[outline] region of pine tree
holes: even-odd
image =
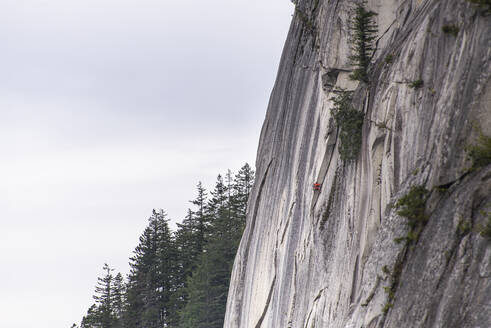
[[[238,172],[235,177],[234,183],[234,187],[237,191],[237,193],[242,195],[242,203],[244,208],[246,207],[248,198],[253,184],[254,178],[254,171],[247,162]]]
[[[235,177],[229,169],[224,179],[220,174],[210,198],[200,182],[197,186],[197,198],[190,202],[194,205],[175,233],[170,232],[166,215],[163,210],[153,212],[130,261],[131,270],[126,283],[121,274],[114,275],[108,265],[103,266],[106,274],[99,279],[94,298],[96,302],[88,311],[82,321],[81,328],[175,328],[179,327],[206,328],[222,327],[232,266],[245,222],[246,208],[254,173],[247,163]]]
[[[187,294],[185,292],[185,288],[187,279],[195,268],[196,259],[198,255],[195,239],[194,237],[195,233],[193,218],[193,212],[189,209],[187,215],[181,224],[177,223],[178,229],[174,235],[177,254],[176,277],[174,284],[177,291],[173,295],[173,302],[175,310],[174,312],[173,322],[179,320],[177,313],[182,309],[188,300]]]
[[[175,276],[175,246],[164,210],[157,211],[153,210],[153,214],[149,219],[149,224],[140,238],[140,243],[136,248],[130,262],[131,270],[129,277],[127,296],[128,307],[124,317],[126,328],[157,328],[165,326],[172,311],[169,303],[175,290],[174,284]]]
[[[218,263],[212,263],[211,257],[217,253],[209,240],[217,238],[216,224],[220,221],[228,220],[230,215],[229,211],[228,192],[230,188],[226,187],[220,174],[219,175],[214,189],[211,193],[211,198],[207,203],[205,207],[205,214],[210,225],[208,230],[206,246],[196,259],[196,264],[192,274],[188,277],[184,290],[189,300],[181,312],[180,328],[211,328],[212,314],[214,308],[213,291],[214,286],[211,280],[214,273],[213,265]]]
[[[188,213],[182,223],[178,224],[178,230],[176,234],[176,242],[179,253],[180,251],[181,265],[181,271],[184,279],[191,275],[191,272],[195,269],[198,256],[203,252],[207,239],[210,217],[206,212],[207,193],[200,181],[197,186],[197,198],[190,202],[197,207],[195,211],[188,209]]]
[[[98,328],[102,327],[100,320],[99,314],[99,310],[96,304],[93,304],[88,310],[86,315],[83,318],[81,322],[81,328]]]
[[[128,279],[126,294],[127,303],[122,317],[123,319],[123,327],[128,328],[138,328],[142,327],[141,317],[143,306],[142,292],[143,290],[143,282],[138,278],[144,275],[129,274]]]
[[[377,37],[377,26],[374,20],[375,12],[366,9],[366,2],[365,0],[358,4],[357,4],[352,16],[354,17],[349,21],[351,34],[352,54],[349,58],[352,62],[355,68],[350,77],[351,79],[369,83],[368,73],[368,69],[375,47],[375,41]]]
[[[231,206],[233,213],[236,213],[237,220],[236,225],[239,229],[235,233],[241,235],[245,222],[246,213],[248,200],[253,183],[254,179],[254,172],[250,166],[247,162],[239,171],[235,176],[233,185],[234,193],[233,199],[231,201]],[[241,238],[236,235],[236,240]]]
[[[148,303],[147,295],[149,285],[148,280],[152,267],[154,256],[155,258],[154,235],[152,230],[148,225],[139,239],[139,243],[134,252],[134,256],[130,258],[130,266],[131,270],[128,277],[127,294],[127,308],[124,315],[124,320],[126,328],[143,328],[143,314]]]
[[[114,320],[112,304],[113,297],[112,292],[113,280],[114,278],[112,272],[114,269],[110,268],[106,262],[102,270],[106,273],[103,277],[99,277],[97,286],[95,288],[95,294],[93,297],[96,302],[98,311],[98,316],[101,328],[111,328]]]
[[[158,273],[157,278],[158,294],[158,306],[160,310],[159,314],[160,318],[160,324],[166,326],[173,322],[174,313],[176,310],[172,303],[173,297],[177,290],[178,276],[177,262],[178,258],[177,250],[173,235],[168,225],[168,221],[165,219],[160,222],[158,237],[158,245],[156,254],[158,263],[157,266]]]
[[[207,232],[209,221],[205,211],[207,196],[206,190],[200,181],[197,186],[197,198],[190,203],[194,204],[198,209],[193,213],[193,223],[196,230],[194,232],[195,236],[196,250],[199,255],[204,248],[205,243],[206,245]]]
[[[112,282],[112,297],[111,301],[114,319],[113,321],[112,328],[123,328],[123,312],[125,308],[126,301],[125,300],[126,288],[123,276],[119,272],[114,278]]]
[[[204,266],[203,264],[207,259],[202,255],[200,258],[200,264],[188,279],[185,291],[189,298],[187,303],[180,313],[180,317],[179,328],[208,328],[209,292],[208,266]]]
[[[210,222],[208,242],[203,253],[198,258],[199,264],[187,282],[186,292],[189,296],[189,301],[181,312],[180,328],[214,328],[223,327],[226,304],[231,271],[236,252],[244,226],[247,200],[252,183],[252,171],[249,166],[245,166],[234,179],[231,171],[227,172],[224,186],[223,179],[219,176],[210,200],[207,206],[207,215],[212,218]]]
[[[227,192],[228,188],[225,185],[222,176],[219,174],[217,178],[214,191],[211,192],[211,199],[207,203],[205,209],[207,217],[207,222],[212,223],[216,217],[220,215],[220,211],[224,210],[227,199]]]
[[[124,305],[118,305],[115,301],[118,294],[124,293],[124,291],[116,289],[116,284],[123,283],[121,274],[118,274],[115,279],[112,272],[114,271],[107,263],[102,267],[105,273],[102,277],[98,277],[98,281],[95,290],[94,298],[95,302],[89,309],[86,316],[82,319],[81,328],[118,328],[118,324],[120,313],[116,308]],[[118,281],[121,277],[121,282]]]
[[[207,204],[207,192],[200,181],[197,185],[197,196],[195,200],[190,201],[194,206],[194,210],[188,208],[188,213],[182,223],[177,223],[178,229],[174,236],[177,254],[176,273],[174,284],[176,290],[171,297],[170,303],[174,306],[169,319],[172,324],[176,325],[179,321],[179,314],[190,299],[186,288],[188,283],[188,279],[197,268],[198,259],[201,253],[203,253],[208,237],[208,231],[211,218],[208,213]]]

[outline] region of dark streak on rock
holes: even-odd
[[[269,307],[272,296],[273,293],[276,280],[276,275],[273,279],[269,292],[265,307],[264,306],[263,312],[259,320],[255,326],[255,328],[260,328],[263,321],[267,313],[267,311]]]

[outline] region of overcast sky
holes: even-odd
[[[216,175],[229,168],[235,171],[246,162],[254,164],[259,134],[293,10],[290,0],[190,0],[186,1],[154,0],[0,0],[0,328],[67,328],[80,320],[92,302],[93,289],[105,261],[123,273],[128,273],[128,260],[153,208],[164,208],[174,222],[181,220],[195,194],[195,185],[201,179],[208,189],[213,186]]]

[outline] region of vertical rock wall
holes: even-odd
[[[480,131],[491,135],[491,15],[485,16],[466,0],[370,0],[367,7],[377,13],[378,34],[377,49],[370,70],[371,85],[353,83],[348,77],[351,67],[349,63],[348,17],[356,1],[338,0],[297,0],[295,12],[263,127],[258,151],[256,181],[249,203],[247,226],[235,261],[228,301],[225,327],[229,328],[418,327],[491,327],[491,242],[477,233],[478,227],[486,222],[491,212],[491,166],[469,171],[470,163],[466,155],[466,147],[474,143]],[[353,90],[354,107],[364,112],[363,142],[359,158],[353,163],[344,163],[339,156],[338,129],[331,114],[333,90],[341,88]],[[429,221],[412,244],[394,243],[395,238],[408,235],[406,219],[399,216],[391,205],[415,185],[423,185],[431,192],[425,206]],[[443,25],[456,25],[459,29],[456,35],[442,32]],[[423,88],[411,88],[410,82],[424,80]],[[316,181],[323,184],[320,192],[314,191],[311,185]]]

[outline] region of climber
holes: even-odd
[[[316,182],[313,184],[313,189],[316,190],[320,191],[321,186],[322,185]]]

